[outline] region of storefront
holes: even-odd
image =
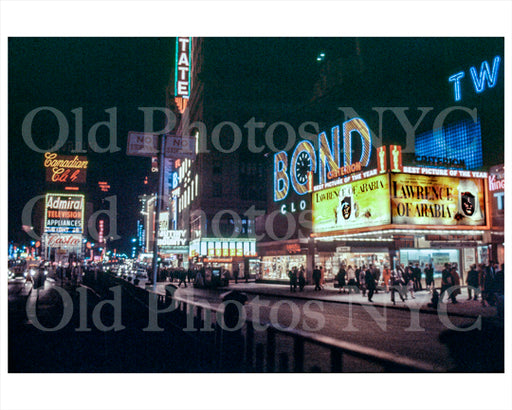
[[[359,266],[372,264],[380,269],[386,264],[393,267],[398,263],[406,265],[418,263],[422,269],[427,264],[432,264],[437,275],[441,273],[445,263],[456,263],[464,277],[472,264],[488,260],[488,244],[486,240],[489,228],[486,173],[467,171],[410,167],[404,167],[404,172],[386,172],[375,176],[346,183],[315,190],[312,197],[313,215],[313,236],[315,240],[315,263],[324,266],[327,278],[334,276],[341,265]]]
[[[240,278],[244,278],[248,272],[249,277],[255,277],[259,274],[260,268],[260,263],[256,249],[256,240],[253,238],[200,238],[190,241],[189,248],[189,263],[195,267],[201,267],[218,268],[228,272],[232,276],[233,272],[238,271]]]
[[[289,281],[288,274],[294,267],[308,269],[308,239],[301,240],[296,239],[286,241],[262,243],[258,244],[258,248],[261,258],[260,279],[266,281]]]

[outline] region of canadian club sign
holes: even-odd
[[[65,156],[50,152],[46,152],[44,156],[44,166],[46,169],[46,182],[67,184],[71,185],[82,184],[86,182],[86,171],[88,164],[87,158],[84,156]]]
[[[81,235],[65,234],[47,234],[46,247],[58,248],[71,247],[76,247],[80,246],[81,242]]]

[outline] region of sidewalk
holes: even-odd
[[[431,294],[425,290],[416,292],[414,300],[408,292],[408,298],[403,303],[398,294],[395,294],[395,306],[391,301],[391,293],[387,293],[383,290],[379,290],[373,297],[373,302],[369,302],[367,297],[360,294],[338,293],[338,289],[331,284],[325,285],[321,291],[315,291],[312,285],[306,286],[303,292],[299,292],[298,287],[296,292],[291,292],[289,285],[248,282],[240,282],[236,284],[231,281],[229,286],[216,289],[219,294],[230,290],[236,290],[255,295],[263,295],[269,297],[292,299],[316,300],[335,303],[366,305],[372,305],[376,307],[405,310],[418,310],[422,313],[433,314],[441,314],[446,311],[451,316],[470,317],[493,317],[497,315],[497,308],[492,306],[482,306],[481,300],[468,300],[467,288],[463,287],[461,294],[457,296],[457,304],[453,304],[445,297],[440,304],[439,311],[427,306],[431,299]],[[187,288],[178,288],[177,296],[211,294],[212,290],[194,288],[190,283]],[[157,282],[157,292],[165,295],[165,286],[171,282]]]

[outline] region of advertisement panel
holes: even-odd
[[[45,233],[83,233],[84,207],[84,195],[80,194],[46,194],[45,209]]]
[[[46,246],[54,248],[76,248],[81,246],[82,242],[82,235],[76,234],[49,234],[45,236],[46,242]]]
[[[318,233],[383,225],[390,223],[389,183],[387,173],[373,177],[330,188],[313,193],[312,201],[313,205],[313,231]]]
[[[391,179],[391,201],[392,223],[397,224],[463,226],[480,226],[485,225],[485,211],[484,184],[482,179],[458,178],[439,176],[400,174],[392,174]]]

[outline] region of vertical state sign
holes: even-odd
[[[79,234],[83,233],[84,209],[84,195],[80,194],[46,194],[45,209],[45,233],[59,233],[70,234],[72,233]]]
[[[326,189],[313,193],[312,199],[313,209],[313,232],[327,232],[373,226],[385,225],[390,223],[389,186],[388,174],[383,174],[377,176]]]
[[[175,72],[175,94],[177,97],[188,98],[190,94],[190,60],[191,38],[187,37],[176,37],[176,49]]]
[[[485,226],[485,201],[483,180],[479,179],[446,177],[442,176],[431,176],[407,174],[391,174],[392,223],[397,224],[430,225],[467,226]]]

